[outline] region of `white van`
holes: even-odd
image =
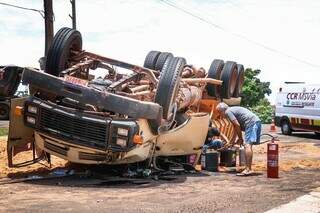
[[[281,127],[282,134],[289,135],[294,131],[310,131],[314,132],[318,135],[320,135],[320,84],[307,84],[298,82],[294,83],[287,82],[280,88],[276,98],[275,122],[276,126]]]

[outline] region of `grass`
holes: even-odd
[[[0,136],[4,136],[8,135],[8,128],[0,128]]]

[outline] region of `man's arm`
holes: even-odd
[[[242,143],[243,143],[242,133],[240,125],[233,113],[229,111],[226,111],[226,114],[229,119],[232,123],[235,129],[236,133],[238,137],[238,139],[237,143],[241,144]]]

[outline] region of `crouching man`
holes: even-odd
[[[205,143],[205,144],[203,147],[203,149],[204,153],[206,149],[212,149],[216,150],[222,148],[224,144],[228,142],[228,140],[224,134],[220,133],[220,132],[217,128],[213,127],[210,124],[209,128]],[[221,137],[221,139],[218,139],[214,137]]]
[[[243,176],[249,175],[253,173],[252,168],[252,164],[253,154],[252,145],[260,143],[261,127],[261,122],[257,115],[245,108],[237,106],[230,107],[222,102],[217,105],[216,109],[220,114],[222,116],[226,116],[233,124],[238,137],[237,144],[243,144],[242,130],[245,132],[245,146],[246,166],[245,170],[237,175],[245,175]]]

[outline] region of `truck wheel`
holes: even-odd
[[[221,73],[224,66],[224,61],[219,59],[214,59],[212,62],[208,72],[208,77],[211,78],[219,80],[221,79]],[[210,84],[208,83],[206,87],[207,92],[209,96],[215,97],[219,98],[220,97],[220,93],[221,91],[220,86],[214,85],[215,84]]]
[[[158,58],[161,53],[162,52],[156,51],[150,51],[147,55],[145,59],[143,67],[144,66],[146,68],[150,69],[155,70],[155,66]]]
[[[69,66],[70,61],[69,60],[71,56],[72,58],[72,50],[77,51],[81,51],[82,49],[82,37],[79,31],[65,27],[59,30],[54,37],[53,40],[52,44],[49,49],[46,60],[45,68],[45,72],[55,76],[58,76],[60,72],[68,68],[70,65]]]
[[[183,68],[186,64],[186,60],[183,58],[179,57],[175,57],[166,61],[161,72],[161,73],[157,90],[155,96],[155,102],[159,104],[163,109],[163,117],[164,119],[168,119],[172,111],[173,104],[178,93],[180,80],[181,78],[181,74],[183,70]]]
[[[221,94],[222,98],[226,98],[227,99],[231,97],[232,97],[233,94],[236,87],[237,77],[237,66],[236,62],[228,61],[227,61],[224,66],[222,71],[221,78],[221,79],[223,82],[221,90]]]
[[[287,120],[283,120],[281,123],[281,130],[282,134],[287,135],[291,135],[292,133],[292,129],[289,121]]]
[[[165,52],[161,52],[163,53],[159,53],[161,54],[159,55],[155,65],[155,70],[157,70],[161,71],[164,65],[167,60],[174,57],[172,53]]]
[[[0,103],[0,120],[7,120],[9,119],[10,107],[8,103],[2,103],[4,102]]]
[[[244,68],[242,64],[237,64],[237,76],[238,74],[237,78],[235,90],[233,94],[233,97],[238,98],[240,96],[242,89],[242,88],[244,81]]]

